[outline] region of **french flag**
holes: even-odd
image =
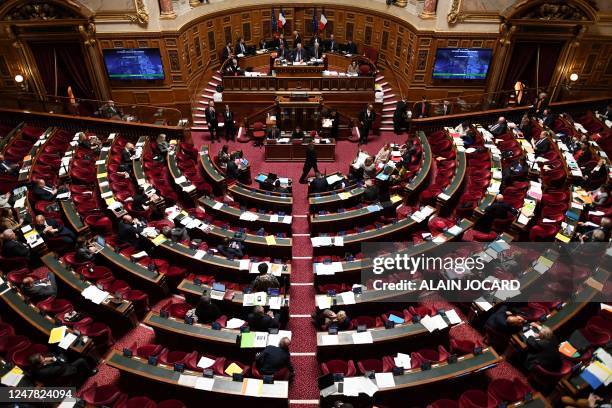
[[[279,13],[278,19],[278,23],[279,29],[283,27],[286,23],[286,19],[282,10],[282,7]]]
[[[324,14],[324,9],[322,9],[321,14],[319,21],[319,31],[323,31],[327,23],[327,20]]]

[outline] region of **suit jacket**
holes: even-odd
[[[223,119],[224,125],[227,129],[228,126],[233,127],[234,125],[234,116],[233,112],[229,111],[224,111],[223,115]]]
[[[502,305],[486,320],[485,326],[494,331],[498,333],[506,334],[510,335],[519,332],[521,329],[521,327],[509,326],[506,319],[507,318],[506,313],[508,311],[508,307],[506,305]]]
[[[535,144],[534,149],[536,154],[543,154],[549,151],[550,149],[550,140],[546,137],[542,137],[536,141]]]
[[[2,256],[7,258],[22,257],[30,257],[30,250],[28,246],[16,240],[5,241],[2,247]]]
[[[376,117],[376,111],[375,113],[372,109],[368,115],[367,109],[362,111],[359,118],[363,125],[362,126],[366,128],[370,129]]]
[[[132,203],[132,209],[135,211],[145,211],[145,210],[144,206],[147,205],[148,197],[144,194],[138,194],[138,193],[134,195]]]
[[[497,123],[494,125],[489,129],[492,134],[496,136],[504,134],[507,132],[507,124],[508,123],[505,122],[501,123]]]
[[[283,368],[288,368],[290,372],[293,372],[293,367],[291,363],[289,352],[279,347],[270,345],[264,348],[265,349],[256,356],[256,365],[258,369],[262,374],[271,375],[275,374],[279,370]]]
[[[443,115],[450,115],[452,111],[452,108],[450,104],[448,105],[443,105],[441,110]],[[446,112],[444,112],[445,106],[446,108]]]
[[[291,59],[291,54],[290,50],[286,47],[285,46],[281,52],[281,50],[280,48],[278,49],[277,54],[277,58]]]
[[[561,360],[559,350],[558,352],[559,342],[554,335],[551,339],[547,340],[538,339],[531,337],[527,339],[527,354],[525,362],[525,366],[531,371],[537,364],[550,371],[558,371],[561,366]]]
[[[217,115],[217,111],[215,109],[214,111],[209,107],[208,106],[205,110],[205,115],[208,126],[217,127],[218,123]]]
[[[325,46],[326,51],[331,52],[338,52],[339,50],[339,44],[334,40],[327,40]]]
[[[406,103],[402,101],[399,101],[394,112],[393,116],[393,120],[396,121],[401,121],[406,110]]]
[[[279,319],[279,315],[277,315],[273,318],[266,314],[262,315],[253,313],[249,313],[247,320],[251,331],[259,331],[268,332],[268,329],[273,328],[277,328],[280,326]]]
[[[237,164],[232,160],[230,160],[227,165],[226,172],[226,176],[231,179],[235,179],[239,178],[240,175]]]
[[[48,274],[49,283],[44,285],[37,285],[35,281],[30,287],[23,287],[22,292],[27,296],[32,298],[41,299],[46,298],[57,295],[57,287],[54,275],[51,273]]]
[[[198,303],[195,309],[195,314],[198,319],[198,323],[202,323],[206,324],[211,323],[218,319],[222,314],[220,308],[216,304],[212,303]]]
[[[532,132],[531,125],[529,124],[525,126],[519,126],[519,130],[522,132],[523,136],[527,141],[531,142],[532,136]]]
[[[328,190],[329,184],[328,186],[327,180],[323,177],[319,178],[315,178],[310,184],[310,192],[313,193],[322,193]]]
[[[425,101],[420,101],[422,102],[417,103],[415,109],[415,113],[417,117],[429,116],[429,103]]]
[[[52,201],[56,198],[55,197],[52,193],[43,188],[39,186],[35,186],[33,189],[33,194],[38,200],[47,201]]]
[[[357,45],[354,43],[347,43],[345,46],[345,51],[349,54],[357,54]]]
[[[280,136],[280,130],[277,128],[269,128],[267,131],[267,135],[265,136],[269,139],[278,139]]]
[[[276,48],[280,48],[281,41],[283,44],[285,49],[289,48],[288,47],[288,42],[287,40],[283,38],[282,40],[279,38],[278,38],[274,41],[274,45]]]
[[[306,149],[306,154],[305,165],[309,165],[307,164],[313,165],[313,166],[317,164],[317,158],[316,151],[313,149]]]
[[[77,372],[76,368],[66,363],[60,362],[56,362],[32,370],[32,376],[37,380],[43,383],[50,382],[57,383],[59,384],[63,378],[73,377]]]
[[[132,224],[128,224],[123,222],[118,223],[118,241],[126,243],[134,243],[139,237],[140,232],[140,228],[138,228]]]
[[[483,232],[489,232],[492,226],[494,221],[498,219],[506,219],[509,215],[515,213],[515,209],[511,206],[503,201],[498,201],[500,202],[495,202],[485,209],[484,215],[477,221],[476,225],[476,229]]]
[[[295,47],[300,43],[304,45],[302,41],[301,35],[300,37],[298,34],[298,36],[294,38],[293,46]]]
[[[131,164],[132,162],[131,156],[132,158],[132,153],[126,150],[127,149],[122,149],[121,154],[121,163],[124,164]]]
[[[314,46],[312,47],[310,52],[309,54],[312,58],[321,59],[323,53],[322,48],[319,44],[319,47],[317,51]]]
[[[240,72],[240,68],[239,65],[234,65],[230,63],[226,67],[225,72],[231,75],[232,74],[234,74]]]
[[[235,48],[236,55],[241,54],[242,54],[246,55],[248,52],[248,48],[246,44],[238,42],[235,47],[234,50]]]
[[[227,60],[229,57],[233,52],[232,50],[229,50],[227,46],[225,47],[224,47],[222,55],[223,61]]]
[[[551,128],[555,120],[555,116],[552,114],[543,117],[543,125],[549,128]]]

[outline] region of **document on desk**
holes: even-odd
[[[263,384],[263,380],[251,378],[247,378],[243,380],[242,395],[253,396],[258,397],[262,395]]]
[[[255,332],[254,340],[253,343],[252,347],[255,348],[265,348],[268,343],[268,338],[269,334],[265,332]]]
[[[348,292],[343,292],[338,295],[342,300],[343,304],[347,305],[354,304],[356,303],[355,296],[354,292],[350,291],[346,291]]]
[[[332,303],[331,297],[330,297],[326,295],[317,295],[316,298],[316,303],[317,307],[321,310],[330,308]]]
[[[485,312],[493,308],[493,305],[489,302],[484,299],[482,297],[475,300],[475,304],[479,307]]]
[[[455,309],[451,309],[447,311],[446,312],[446,316],[451,324],[458,324],[462,322],[461,318],[460,318]]]
[[[312,246],[315,247],[331,246],[332,244],[332,237],[327,236],[323,236],[321,237],[312,237],[311,240]]]
[[[411,359],[410,355],[402,353],[398,353],[396,357],[394,357],[394,362],[397,367],[401,367],[405,369],[410,369],[411,367]]]
[[[332,174],[326,178],[327,181],[330,186],[338,182],[343,180],[343,178],[337,174]]]
[[[282,305],[282,298],[279,296],[271,296],[268,301],[268,304],[271,310],[280,310],[280,309]]]
[[[211,367],[215,362],[215,360],[204,356],[202,356],[198,362],[197,365],[197,367],[204,369]]]
[[[282,223],[287,224],[291,224],[292,222],[292,216],[284,216],[282,220]]]
[[[352,334],[352,339],[354,344],[368,344],[373,343],[373,339],[372,334],[370,331],[366,331],[362,332],[356,332]]]
[[[15,366],[7,373],[0,379],[1,384],[11,387],[16,387],[24,376],[23,371],[19,367]]]
[[[58,346],[63,349],[66,350],[70,347],[77,338],[76,334],[70,333],[66,333],[62,340],[59,342]]]
[[[437,324],[431,317],[427,315],[420,320],[420,323],[430,332],[432,332],[438,329],[438,325]]]
[[[321,337],[321,342],[323,346],[338,345],[339,343],[339,337],[340,336],[336,335],[323,334]]]
[[[387,373],[375,373],[375,377],[376,383],[379,388],[391,388],[395,387],[395,383],[393,373],[389,372],[385,372]]]
[[[231,318],[231,319],[227,321],[226,326],[227,329],[237,329],[244,325],[245,321],[241,319],[237,318]]]
[[[50,344],[55,344],[60,342],[64,337],[67,331],[67,327],[65,326],[61,326],[51,329],[48,342]]]
[[[215,378],[197,377],[194,387],[196,389],[207,391],[211,391],[213,388],[215,382]]]
[[[198,378],[200,378],[201,377],[191,375],[181,374],[180,375],[178,380],[178,384],[182,386],[194,388],[196,384]]]

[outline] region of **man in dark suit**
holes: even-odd
[[[232,140],[233,142],[235,139],[235,134],[234,115],[232,111],[230,110],[229,105],[225,104],[225,110],[223,114],[223,119],[225,134],[226,141]]]
[[[211,302],[210,296],[206,294],[201,297],[195,309],[195,314],[197,318],[198,323],[209,324],[217,320],[223,314],[217,305]]]
[[[519,332],[526,322],[525,318],[517,314],[506,305],[501,305],[487,320],[485,324],[485,328],[500,334],[510,335]]]
[[[256,365],[259,372],[265,375],[273,375],[278,371],[286,367],[292,375],[294,370],[291,362],[289,348],[291,342],[289,338],[283,337],[280,341],[278,346],[270,345],[264,348],[264,350],[256,355]]]
[[[280,323],[279,321],[280,317],[278,314],[276,315],[271,311],[265,312],[263,306],[258,305],[253,307],[253,312],[249,314],[247,320],[250,330],[253,331],[267,332],[271,328],[280,328]]]
[[[46,278],[37,280],[30,276],[24,278],[21,284],[21,290],[24,295],[34,300],[40,300],[57,295],[57,286],[54,273],[48,272]]]
[[[443,116],[450,115],[451,113],[451,105],[450,101],[445,100],[444,102],[443,100],[442,110],[442,114]]]
[[[322,41],[318,33],[315,33],[312,37],[310,41],[310,45],[313,46],[316,44],[322,45]]]
[[[517,211],[515,208],[505,202],[502,194],[498,194],[496,197],[495,202],[490,205],[486,208],[482,217],[476,222],[475,229],[479,231],[487,233],[491,231],[491,228],[495,220],[502,219],[506,219],[512,215],[516,215]]]
[[[29,258],[30,254],[30,250],[27,245],[16,240],[16,236],[13,230],[7,228],[2,234],[2,239],[3,243],[1,252],[3,257],[8,258],[13,258],[20,257]]]
[[[293,44],[294,48],[297,48],[297,45],[302,43],[302,39],[301,36],[298,31],[294,31],[293,33],[294,37]]]
[[[34,187],[32,192],[34,196],[37,200],[44,201],[54,201],[55,197],[57,193],[57,189],[46,185],[45,181],[42,179],[37,179]]]
[[[306,152],[306,156],[303,168],[303,171],[299,181],[301,183],[305,185],[308,174],[312,168],[315,170],[315,173],[318,172],[317,157],[315,149],[312,142],[308,144]]]
[[[508,128],[507,123],[505,117],[499,117],[497,123],[489,127],[489,132],[495,136],[498,136],[507,133]]]
[[[535,322],[531,324],[539,329],[539,330],[535,337],[531,337],[527,339],[527,352],[525,362],[525,366],[530,372],[538,365],[549,371],[558,371],[561,367],[562,363],[559,351],[559,343],[556,337],[548,326],[541,326]]]
[[[543,112],[542,118],[543,122],[544,127],[552,128],[552,124],[553,125],[556,118],[549,108],[545,108]]]
[[[266,138],[268,139],[275,140],[279,138],[280,138],[280,131],[276,125],[274,125],[268,129],[266,134]]]
[[[534,147],[534,151],[537,156],[542,155],[546,153],[550,150],[550,140],[547,136],[547,132],[542,132],[540,135],[539,139],[535,142]]]
[[[132,218],[132,216],[128,215],[124,215],[121,221],[118,225],[118,239],[119,243],[124,243],[134,245],[138,250],[142,250],[149,247],[147,239],[141,235],[143,229],[143,225],[137,220]]]
[[[297,63],[306,61],[308,57],[307,56],[306,50],[303,48],[301,43],[297,43],[297,45],[293,53],[292,57],[292,61]]]
[[[393,116],[394,134],[401,134],[404,125],[404,121],[406,109],[406,101],[403,97],[397,104]]]
[[[421,118],[428,117],[429,115],[429,104],[427,101],[425,96],[422,96],[422,100],[416,104],[415,109],[415,113],[417,117],[417,118]]]
[[[135,146],[131,143],[127,143],[122,150],[120,156],[121,160],[119,168],[120,171],[130,173],[133,171],[133,165],[132,163],[135,152]]]
[[[235,161],[236,160],[231,160],[227,163],[226,172],[226,176],[230,179],[235,180],[240,178],[241,176],[238,166]]]
[[[214,101],[209,101],[209,106],[205,110],[205,116],[209,131],[212,143],[216,140],[220,141],[220,136],[218,133],[218,123],[217,114],[214,105]]]
[[[333,34],[330,34],[329,38],[326,43],[325,47],[327,52],[338,52],[339,50],[339,46],[337,42],[335,41],[334,36]]]
[[[310,54],[312,58],[319,59],[320,59],[322,58],[322,54],[320,46],[321,45],[317,42],[312,46],[312,50]]]
[[[31,368],[30,371],[34,379],[45,384],[52,382],[55,385],[60,385],[64,386],[80,384],[85,379],[97,373],[95,368],[92,369],[85,359],[80,357],[72,362],[68,362],[65,357],[61,355],[55,356],[51,355],[45,356],[39,353],[35,353],[29,357],[28,361]]]
[[[277,58],[290,59],[291,57],[290,52],[284,44],[281,44],[277,52]]]
[[[357,45],[350,39],[348,39],[348,41],[346,45],[345,46],[345,50],[347,54],[357,55]]]
[[[74,245],[76,242],[76,234],[72,231],[65,227],[55,220],[51,218],[47,219],[42,215],[37,215],[35,219],[34,225],[39,234],[45,238],[52,237],[57,237],[61,238],[63,242],[69,245]]]
[[[359,144],[367,144],[368,136],[376,117],[376,114],[373,109],[373,105],[369,104],[365,110],[361,112],[359,120],[360,120],[360,133]]]
[[[233,57],[234,53],[231,43],[232,42],[228,42],[224,48],[223,50],[222,57],[223,61],[227,60],[229,58]]]
[[[235,51],[237,55],[247,55],[248,50],[243,37],[240,37],[236,45],[235,50]]]
[[[303,139],[305,136],[304,132],[301,130],[301,126],[299,125],[297,125],[295,129],[292,133],[291,139]]]
[[[281,45],[286,49],[288,48],[288,42],[285,38],[283,33],[280,33],[279,37],[275,40],[275,47],[280,49]]]
[[[242,258],[244,254],[244,247],[243,242],[235,238],[230,239],[226,237],[221,245],[218,245],[217,250],[222,254],[228,258]]]
[[[317,194],[322,193],[327,191],[329,187],[328,183],[326,179],[321,173],[317,172],[315,172],[315,178],[311,181],[309,189],[310,193]]]

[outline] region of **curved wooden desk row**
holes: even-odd
[[[20,168],[18,176],[18,180],[21,184],[27,182],[31,180],[31,174],[32,168],[40,151],[42,151],[42,148],[49,139],[57,132],[57,128],[50,127],[45,130],[39,137],[30,150],[28,155],[24,157],[23,162]]]
[[[585,283],[583,288],[576,293],[572,298],[566,301],[561,309],[552,311],[543,323],[548,327],[554,331],[558,331],[566,324],[583,310],[591,302],[602,292],[598,286],[603,287],[606,283],[610,276],[610,272],[602,267],[599,267],[595,272],[592,277],[588,278],[588,283]],[[526,339],[522,333],[513,335],[513,341],[522,349],[527,349]]]
[[[65,285],[78,294],[82,293],[85,289],[92,285],[91,283],[81,278],[77,273],[70,269],[58,259],[56,253],[50,252],[40,258],[42,261],[52,273],[62,281]],[[90,304],[97,306],[102,312],[110,312],[115,317],[127,318],[135,327],[137,320],[132,302],[122,299],[119,303],[111,302],[108,298],[107,300],[98,305]]]
[[[445,133],[447,136],[453,143],[453,148],[456,154],[455,160],[456,164],[455,172],[448,186],[443,190],[441,194],[437,196],[437,202],[439,207],[445,206],[448,202],[452,201],[456,194],[461,190],[465,177],[467,164],[465,151],[463,149],[459,149],[453,138],[445,128]]]
[[[236,346],[238,337],[241,330],[221,328],[220,330],[215,330],[208,324],[195,323],[190,325],[181,320],[171,317],[161,317],[158,311],[150,311],[145,317],[142,323],[151,327],[157,332],[161,332],[175,336],[181,336],[202,341],[224,344],[231,346]]]
[[[365,187],[354,187],[346,191],[333,193],[325,195],[316,195],[309,197],[310,211],[315,212],[319,210],[326,209],[330,210],[335,208],[339,208],[343,206],[351,205],[359,201],[365,191]]]
[[[65,218],[72,229],[79,235],[89,233],[89,227],[83,221],[77,211],[73,199],[67,200],[60,200],[60,205]],[[70,147],[64,154],[58,176],[60,180],[64,180],[68,181],[70,178],[70,169],[74,155],[77,150],[78,145],[72,143]],[[73,141],[78,141],[78,136],[74,136]],[[92,194],[94,194],[94,189],[92,185]]]
[[[227,188],[234,198],[242,203],[255,205],[255,207],[283,211],[287,214],[291,214],[291,209],[293,202],[293,197],[282,194],[269,192],[245,186],[240,183],[235,183]],[[227,182],[225,175],[220,172],[210,155],[210,150],[208,145],[203,145],[200,152],[200,162],[204,170],[204,173],[217,189],[223,190]]]
[[[48,340],[51,330],[57,326],[52,318],[45,314],[41,314],[38,308],[27,302],[23,295],[18,293],[16,289],[9,286],[5,281],[0,284],[0,297],[8,307],[30,325],[36,329]],[[88,337],[85,341],[79,336],[78,341],[76,341],[68,348],[72,351],[82,354],[87,354],[94,351],[93,341]],[[67,329],[67,333],[73,333],[71,329]]]
[[[328,247],[314,247],[313,250],[316,255],[321,255],[327,253],[330,251],[339,250],[342,252],[348,248],[353,250],[358,248],[360,244],[367,242],[392,240],[394,236],[407,231],[420,223],[409,217],[390,224],[387,224],[379,228],[351,234],[347,234],[343,236],[343,240],[344,246],[336,247],[332,246]]]
[[[13,127],[13,128],[5,137],[0,139],[0,151],[4,154],[8,146],[13,140],[17,140],[21,136],[21,132],[24,126],[25,126],[25,122],[23,122]],[[14,125],[9,125],[12,126]]]
[[[395,387],[381,388],[376,392],[380,393],[391,392],[407,388],[416,387],[421,385],[430,384],[475,373],[494,366],[501,362],[504,359],[498,355],[493,348],[488,347],[483,350],[482,354],[477,355],[471,354],[458,357],[457,362],[451,364],[447,363],[432,364],[432,368],[428,370],[414,369],[405,370],[403,374],[394,377]],[[334,395],[342,395],[338,393]]]
[[[178,290],[188,295],[200,297],[206,292],[210,294],[212,287],[207,285],[202,284],[198,285],[194,281],[187,279],[183,279],[177,287]],[[226,293],[223,299],[223,302],[231,303],[232,305],[243,308],[244,294],[242,291],[235,291],[226,289]],[[290,299],[289,295],[281,295],[282,300],[281,303],[283,308],[288,308],[289,299]],[[269,298],[268,296],[266,306],[269,306]]]
[[[416,134],[419,140],[420,145],[422,150],[421,159],[421,166],[418,172],[408,184],[407,183],[406,189],[408,193],[413,193],[422,187],[424,183],[429,175],[431,168],[433,158],[432,156],[431,147],[425,134],[423,131],[417,131]]]
[[[278,214],[274,217],[269,214],[253,213],[257,215],[257,220],[253,221],[242,219],[241,216],[245,212],[239,208],[229,206],[210,197],[203,196],[198,199],[198,203],[206,209],[206,212],[227,220],[233,225],[253,228],[251,227],[259,225],[265,230],[269,232],[283,232],[291,236],[291,225],[292,219],[291,215],[287,215],[283,216]]]
[[[393,328],[377,327],[366,330],[372,335],[373,343],[355,343],[352,335],[358,332],[356,330],[340,331],[337,334],[337,344],[334,340],[333,344],[326,340],[330,338],[324,336],[336,336],[336,335],[330,335],[326,332],[317,332],[317,347],[320,349],[333,349],[337,347],[361,345],[366,346],[370,344],[377,344],[390,341],[405,340],[410,339],[416,336],[429,333],[428,329],[421,323],[406,322],[401,324],[396,324]],[[445,316],[444,319],[449,328],[452,326]]]
[[[107,207],[120,202],[115,199],[115,195],[110,186],[107,170],[108,163],[110,156],[111,148],[117,139],[117,134],[113,133],[108,136],[101,149],[96,166],[96,175],[98,183],[99,192]],[[128,213],[122,205],[118,211],[111,210],[110,212],[114,214],[116,218],[120,218]]]
[[[231,377],[219,376],[214,376],[214,382],[209,392],[195,389],[193,386],[183,385],[185,377],[179,382],[182,376],[191,376],[202,377],[201,373],[193,372],[186,370],[182,373],[174,371],[173,367],[169,367],[161,364],[155,365],[150,365],[147,360],[137,357],[125,357],[119,350],[114,350],[106,357],[106,363],[110,366],[115,368],[123,372],[142,377],[157,383],[166,383],[180,388],[176,389],[181,393],[187,388],[193,389],[199,393],[201,397],[215,393],[226,395],[244,396],[250,398],[255,396],[249,396],[244,394],[244,382],[233,381]],[[259,397],[267,399],[288,399],[288,381],[274,381],[274,384],[262,384]]]
[[[178,147],[178,140],[172,140],[169,142],[170,148],[166,157],[166,161],[169,172],[173,179],[175,184],[180,190],[194,199],[195,199],[197,194],[196,187],[191,181],[184,176],[177,163],[176,156],[177,151]]]
[[[351,228],[359,224],[375,218],[379,216],[383,213],[383,205],[379,202],[361,206],[363,207],[342,212],[338,212],[323,214],[311,214],[309,220],[312,232],[337,230],[343,226]],[[401,195],[395,194],[390,199],[394,209],[401,203],[402,199]]]

